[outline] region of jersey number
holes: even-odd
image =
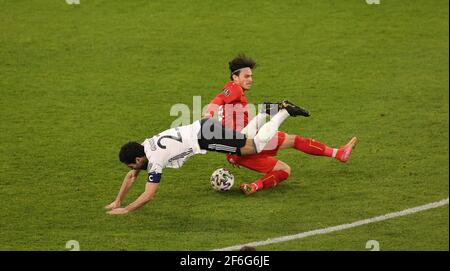
[[[166,145],[162,145],[161,142],[162,139],[167,138],[174,140],[175,140],[181,143],[183,142],[182,139],[181,134],[178,129],[176,129],[177,133],[177,136],[167,135],[163,136],[158,139],[157,144],[160,148],[165,149],[168,147]]]

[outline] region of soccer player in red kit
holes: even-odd
[[[332,148],[320,142],[310,138],[305,138],[298,135],[292,135],[279,131],[267,148],[263,152],[246,156],[240,156],[227,154],[227,160],[235,166],[243,166],[249,169],[263,173],[262,177],[250,184],[242,183],[240,189],[247,195],[252,194],[261,189],[267,189],[276,186],[289,177],[291,170],[288,164],[275,158],[280,149],[293,148],[311,155],[332,157],[344,163],[348,161],[351,152],[357,141],[355,136],[346,144],[338,148]],[[275,110],[281,109],[286,106],[292,105],[288,100],[277,104],[264,103],[265,109],[249,122],[248,117],[248,105],[245,92],[250,90],[253,82],[253,76],[252,71],[256,65],[255,61],[243,55],[240,55],[229,62],[230,73],[230,81],[226,83],[221,92],[209,104],[205,113],[205,117],[212,117],[218,109],[219,119],[225,127],[239,131],[245,134],[251,138],[256,132],[268,115]],[[310,116],[308,112],[302,108],[296,107],[301,111],[301,115],[305,117]]]

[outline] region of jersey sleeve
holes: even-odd
[[[242,90],[239,86],[235,85],[231,85],[233,86],[228,86],[224,87],[223,91],[214,97],[212,101],[208,104],[207,109],[207,113],[209,113],[212,117],[219,106],[236,102],[239,102],[242,95]]]
[[[229,104],[231,103],[240,101],[243,91],[242,88],[235,84],[232,84],[234,85],[224,87],[223,92],[216,96],[217,97],[218,96],[222,98],[224,102],[224,104]]]
[[[151,183],[159,183],[161,179],[162,175],[162,169],[165,168],[161,165],[157,163],[152,163],[154,164],[149,164],[148,177],[147,181]]]
[[[218,108],[220,106],[224,104],[226,104],[225,103],[222,98],[217,95],[208,105],[206,111],[206,113],[208,113],[212,116],[214,116],[214,114]]]

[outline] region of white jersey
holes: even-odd
[[[198,143],[198,134],[201,128],[200,121],[197,121],[189,125],[169,129],[158,134],[150,138],[148,138],[142,143],[148,162],[148,166],[147,168],[149,175],[148,181],[153,182],[159,182],[163,168],[167,167],[170,168],[180,168],[188,158],[195,154],[205,154],[206,150],[201,150]]]

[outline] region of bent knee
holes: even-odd
[[[274,168],[273,171],[281,170],[286,172],[288,175],[288,177],[291,173],[291,169],[289,165],[280,161],[279,161]]]
[[[287,166],[281,170],[285,171],[288,175],[288,177],[291,173],[291,169],[289,165],[285,165]]]

